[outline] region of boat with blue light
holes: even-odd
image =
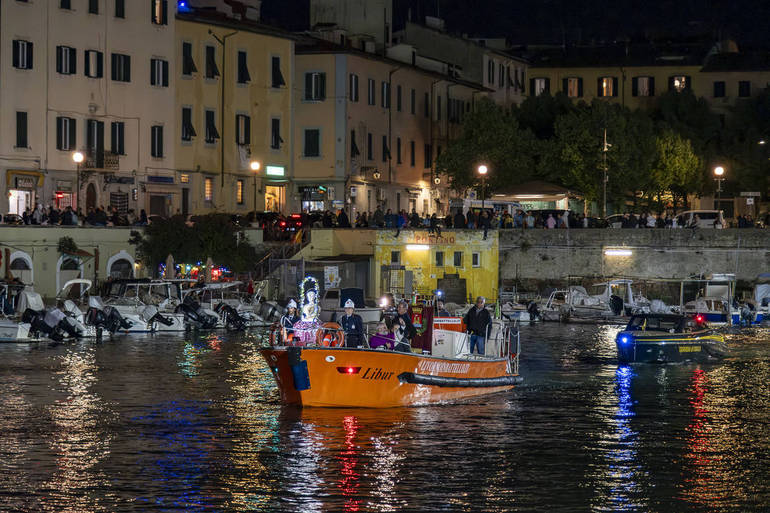
[[[694,316],[674,314],[651,314],[633,315],[625,329],[616,335],[616,342],[619,361],[626,363],[670,363],[690,361],[709,361],[723,358],[728,351],[723,335],[708,327],[705,316],[700,314]]]

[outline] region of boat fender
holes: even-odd
[[[270,346],[274,347],[281,344],[277,343],[281,341],[276,339],[278,338],[278,333],[280,332],[281,328],[278,322],[274,322],[270,327],[269,340]]]
[[[310,382],[307,361],[301,359],[302,348],[297,347],[291,347],[287,349],[287,354],[288,362],[292,373],[295,390],[300,391],[310,389]]]
[[[523,377],[509,375],[487,378],[463,378],[439,376],[419,374],[409,372],[405,372],[398,375],[398,379],[402,383],[426,385],[431,386],[461,388],[484,388],[517,385],[523,382]]]

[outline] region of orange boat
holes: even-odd
[[[510,390],[521,381],[518,372],[518,354],[510,352],[511,333],[505,328],[497,342],[490,344],[485,356],[462,354],[461,350],[455,357],[443,357],[378,349],[311,346],[280,346],[264,348],[260,351],[270,367],[278,385],[283,403],[306,406],[382,408],[452,402],[478,396]],[[463,337],[464,334],[452,333],[448,336]]]

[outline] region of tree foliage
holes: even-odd
[[[220,214],[211,214],[203,216],[198,216],[194,225],[188,225],[183,216],[174,216],[168,219],[154,221],[145,228],[144,233],[133,231],[129,242],[137,246],[137,252],[144,264],[155,270],[171,254],[177,262],[204,262],[210,257],[215,264],[225,266],[237,272],[250,270],[258,259],[257,249],[245,240],[243,231],[231,222],[229,216]]]

